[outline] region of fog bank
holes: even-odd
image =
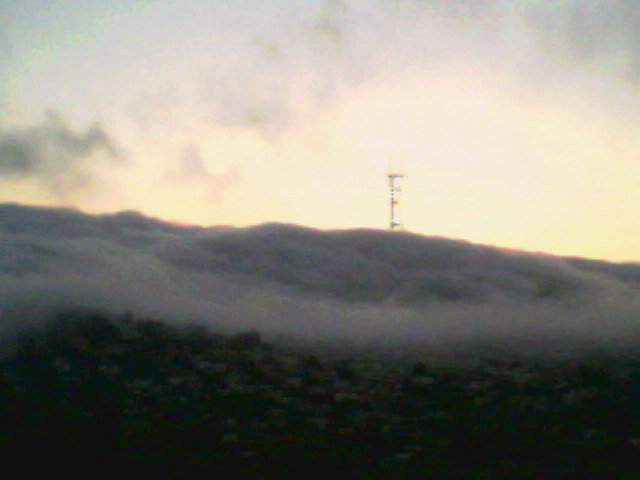
[[[93,216],[73,210],[29,207],[4,203],[0,207],[0,308],[3,331],[40,320],[55,308],[77,306],[165,319],[175,323],[198,322],[224,333],[256,328],[268,339],[287,338],[303,343],[346,341],[392,345],[446,344],[473,341],[498,341],[619,344],[633,342],[640,338],[640,266],[512,251],[440,238],[373,230],[320,231],[292,225],[268,224],[247,228],[178,226],[132,212]]]

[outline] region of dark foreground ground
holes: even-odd
[[[6,469],[15,464],[24,473],[35,467],[68,475],[151,474],[157,479],[211,474],[221,478],[279,478],[324,479],[334,476],[356,479],[640,479],[640,349],[623,353],[582,353],[563,358],[524,357],[505,351],[466,356],[462,363],[452,354],[424,352],[419,358],[401,359],[371,352],[350,358],[316,354],[263,343],[255,331],[229,336],[213,334],[201,327],[176,328],[157,321],[125,317],[114,319],[97,314],[60,314],[47,327],[25,336],[0,362],[0,452]]]

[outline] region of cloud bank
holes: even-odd
[[[39,125],[22,128],[0,128],[0,174],[6,180],[32,180],[59,199],[64,200],[69,193],[88,185],[92,180],[90,165],[93,154],[104,152],[109,160],[113,161],[119,157],[115,144],[100,126],[94,125],[81,134],[69,128],[61,114],[55,111],[48,111],[44,120]]]
[[[287,338],[306,343],[333,342],[379,343],[387,345],[456,344],[473,341],[506,341],[618,344],[640,341],[640,265],[608,263],[510,251],[439,238],[369,230],[321,231],[289,225],[268,224],[250,228],[222,228],[180,227],[131,212],[92,216],[75,211],[4,204],[0,206],[0,309],[4,331],[37,320],[53,307],[80,306],[120,313],[128,309],[138,315],[151,315],[176,322],[195,321],[229,332],[255,327],[269,338]]]
[[[636,0],[560,0],[552,2],[534,2],[527,0],[373,0],[327,0],[310,7],[288,8],[285,2],[270,2],[257,9],[250,0],[237,7],[246,9],[244,22],[239,26],[230,12],[224,20],[238,30],[223,30],[229,39],[224,44],[236,53],[235,58],[210,65],[201,90],[201,99],[212,104],[214,118],[221,125],[257,128],[269,134],[282,131],[342,100],[358,89],[377,84],[394,84],[411,75],[454,78],[461,74],[493,77],[492,81],[506,80],[509,89],[538,93],[569,84],[584,90],[598,90],[598,85],[590,85],[584,77],[597,72],[637,85],[640,78],[640,3]]]

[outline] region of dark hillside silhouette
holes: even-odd
[[[640,353],[621,355],[603,352],[561,359],[522,358],[513,352],[486,352],[467,365],[457,365],[450,357],[430,354],[418,361],[394,360],[373,351],[350,359],[309,355],[300,350],[265,344],[257,331],[229,335],[214,334],[199,326],[176,327],[156,320],[77,312],[60,313],[42,329],[23,335],[16,352],[0,362],[0,446],[6,465],[21,464],[23,472],[31,466],[23,464],[26,454],[64,474],[132,472],[166,478],[194,474],[220,475],[224,478],[322,478],[347,473],[351,478],[462,479],[493,478],[511,479],[636,478],[640,471],[640,425],[636,414],[640,406]]]

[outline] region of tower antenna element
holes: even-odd
[[[400,212],[399,199],[402,189],[400,185],[400,181],[405,175],[401,173],[395,173],[390,169],[388,176],[389,182],[390,206],[390,221],[389,226],[390,230],[402,229],[403,227],[400,217]]]

